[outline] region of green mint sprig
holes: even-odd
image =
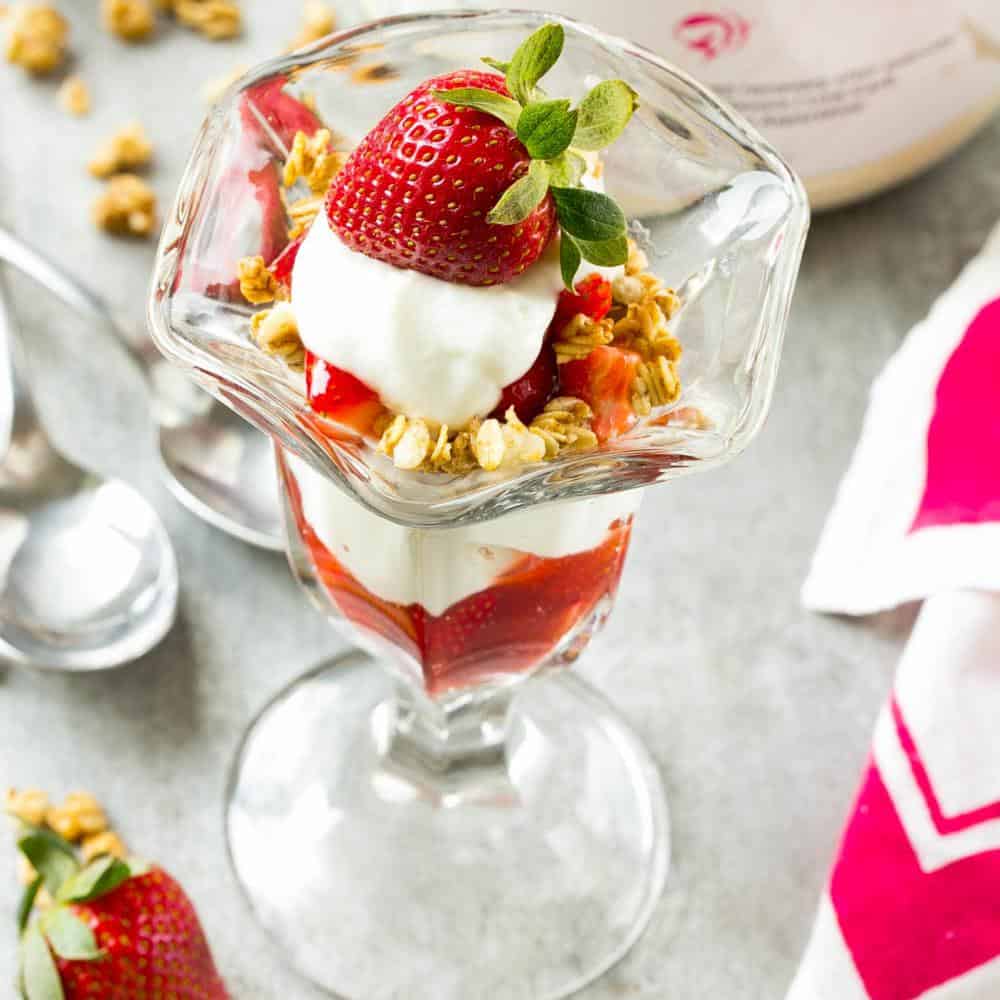
[[[434,97],[453,105],[474,108],[502,120],[522,141],[532,160],[528,172],[509,187],[486,217],[491,224],[514,225],[525,220],[551,191],[561,232],[561,271],[566,287],[572,289],[572,281],[583,259],[601,267],[623,264],[627,258],[626,220],[619,206],[608,195],[581,187],[587,164],[583,152],[596,152],[609,146],[621,135],[639,104],[636,92],[621,79],[607,80],[596,85],[574,109],[569,100],[551,99],[537,85],[559,60],[564,44],[563,26],[552,23],[542,26],[521,43],[508,63],[484,57],[483,62],[504,75],[511,98],[483,88],[460,88],[435,92]]]

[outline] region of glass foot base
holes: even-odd
[[[444,767],[394,752],[394,691],[386,672],[364,653],[352,652],[308,674],[281,693],[262,711],[245,737],[231,776],[227,809],[229,847],[234,870],[256,914],[299,972],[339,996],[368,1000],[433,997],[437,1000],[535,1000],[567,996],[617,962],[641,934],[661,892],[668,866],[668,819],[659,778],[646,752],[607,703],[565,669],[520,684],[510,705],[504,742]]]

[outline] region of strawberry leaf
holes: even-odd
[[[588,151],[598,151],[610,145],[619,137],[631,118],[639,103],[637,93],[622,80],[606,80],[597,85],[588,93],[579,106],[576,130],[571,143],[576,147]]]
[[[64,902],[85,902],[106,894],[130,877],[131,873],[129,866],[120,860],[111,856],[106,855],[99,858],[68,880],[57,893],[57,898]]]
[[[433,91],[433,96],[437,99],[457,106],[473,108],[494,116],[516,131],[522,107],[514,100],[483,88],[472,87]]]
[[[563,282],[567,290],[574,292],[573,282],[581,264],[582,256],[579,248],[573,238],[566,233],[562,233],[560,243],[560,263]]]
[[[36,897],[43,883],[42,875],[37,875],[24,889],[19,901],[16,914],[16,920],[19,933],[23,932],[26,927],[32,911]]]
[[[552,192],[560,224],[563,229],[580,241],[591,243],[602,243],[620,237],[625,239],[626,223],[624,215],[616,203],[604,193],[578,188],[552,187]]]
[[[510,63],[488,57],[482,57],[481,62],[490,67],[505,75],[509,71]]]
[[[549,185],[549,168],[543,160],[532,160],[528,172],[510,186],[487,216],[487,222],[500,225],[513,225],[523,221],[533,212],[546,195]]]
[[[600,267],[611,267],[623,264],[628,260],[628,244],[626,234],[622,234],[604,241],[589,241],[577,239],[575,241],[584,259]]]
[[[25,1000],[66,1000],[56,965],[48,946],[38,926],[31,926],[22,939],[20,962],[21,985]]]
[[[69,960],[95,960],[103,954],[97,945],[93,931],[90,926],[68,908],[64,906],[57,906],[47,911],[39,922],[39,926],[57,956]]]
[[[544,25],[531,34],[516,50],[507,69],[507,83],[513,97],[523,105],[529,104],[535,97],[535,86],[555,64],[561,55],[564,43],[564,30],[560,24],[550,23]]]
[[[31,827],[30,831],[19,839],[16,846],[43,878],[45,886],[53,895],[57,893],[63,884],[77,872],[79,867],[72,845],[51,831]]]
[[[583,157],[571,150],[567,150],[550,162],[550,182],[553,187],[577,187],[586,171],[586,162]]]
[[[569,146],[577,126],[577,111],[570,111],[570,102],[566,100],[553,100],[530,104],[521,112],[516,128],[517,135],[533,159],[550,160],[562,154]]]

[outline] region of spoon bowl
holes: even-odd
[[[104,302],[51,262],[0,227],[0,258],[41,284],[78,313],[102,325],[110,326],[143,372],[151,391],[153,414],[158,427],[159,448],[166,482],[174,496],[193,513],[225,532],[251,544],[274,551],[283,551],[284,540],[272,446],[269,439],[168,366],[148,337],[134,332],[117,319]]]
[[[178,571],[171,542],[156,512],[140,494],[120,480],[101,477],[72,463],[51,444],[40,422],[24,377],[11,316],[0,289],[0,365],[6,368],[4,437],[0,470],[0,658],[22,666],[69,671],[86,671],[115,667],[141,656],[161,640],[174,621],[178,594]]]

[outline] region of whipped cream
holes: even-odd
[[[431,615],[440,615],[452,604],[488,587],[523,554],[556,558],[587,551],[602,544],[613,521],[633,515],[642,499],[640,490],[534,507],[489,521],[452,529],[432,530],[406,527],[390,522],[366,509],[302,460],[286,452],[284,457],[300,491],[303,516],[324,546],[364,587],[386,601],[404,605],[419,602]]]
[[[497,286],[477,287],[448,282],[414,271],[401,269],[348,249],[331,229],[322,211],[310,228],[296,259],[292,281],[292,303],[303,344],[314,354],[354,375],[376,392],[387,407],[410,416],[458,427],[495,409],[504,387],[524,374],[537,357],[556,306],[561,285],[557,241],[522,276]]]

